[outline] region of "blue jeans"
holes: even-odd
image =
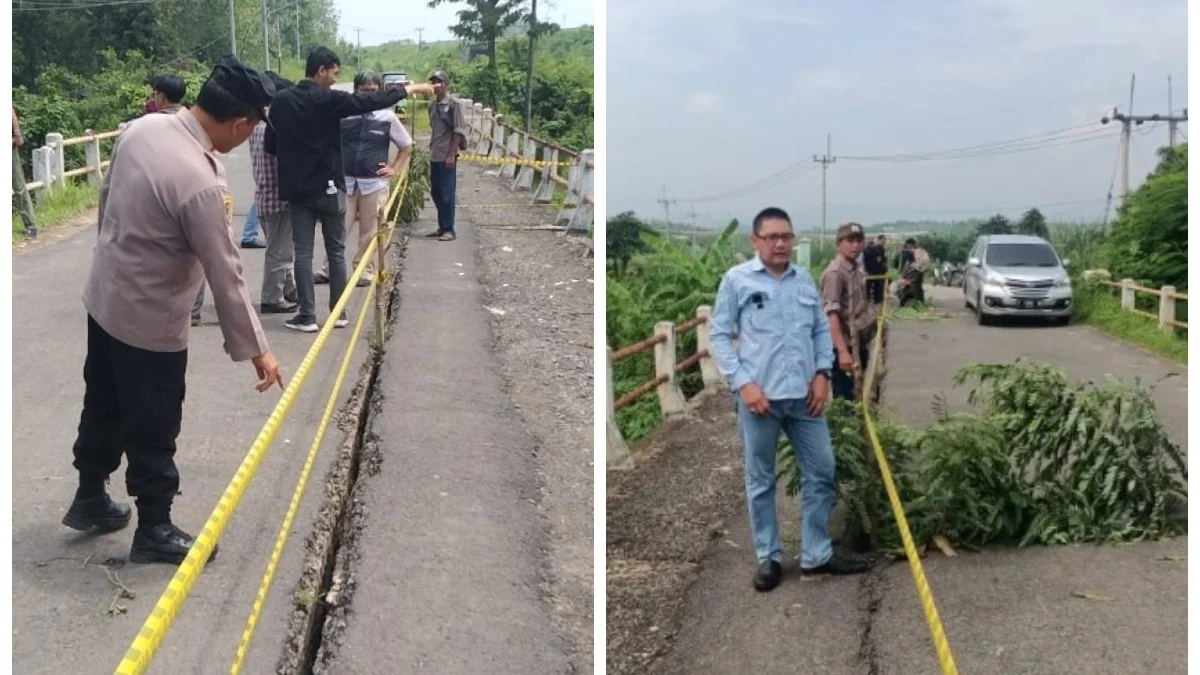
[[[257,203],[255,200],[247,214],[243,230],[242,239],[242,243],[252,243],[257,241],[260,230],[260,224],[257,211]]]
[[[430,171],[430,193],[438,214],[438,231],[442,233],[454,233],[456,196],[456,167],[446,167],[443,162],[431,162]]]
[[[823,416],[815,418],[806,415],[806,399],[771,400],[769,414],[759,416],[751,413],[737,397],[737,411],[745,461],[745,486],[757,559],[760,563],[768,560],[783,561],[776,512],[776,450],[781,430],[787,435],[802,471],[800,504],[802,521],[801,567],[812,568],[825,564],[833,554],[828,524],[836,500],[835,465],[831,437],[827,422]]]
[[[335,306],[346,286],[347,272],[344,247],[345,243],[345,193],[339,191],[336,195],[321,194],[303,201],[290,202],[290,214],[295,252],[294,274],[299,305],[297,318],[316,323],[316,315],[313,259],[317,221],[320,221],[330,273],[330,294],[329,305],[331,309]]]

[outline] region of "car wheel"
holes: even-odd
[[[987,316],[984,311],[981,294],[976,299],[976,305],[975,307],[977,316],[978,324],[982,326],[987,326],[990,322],[990,317]]]

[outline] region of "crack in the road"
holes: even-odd
[[[382,405],[375,388],[387,338],[382,344],[374,345],[369,359],[361,366],[358,381],[342,411],[343,418],[337,427],[354,429],[340,445],[337,458],[326,476],[324,499],[312,531],[306,542],[307,555],[293,595],[295,605],[286,640],[276,668],[277,675],[311,675],[324,673],[345,627],[345,612],[354,591],[354,569],[358,558],[357,537],[366,514],[361,499],[361,477],[377,474],[380,458],[375,436],[369,432],[369,422]],[[395,322],[401,266],[408,236],[403,233],[392,246],[396,272],[388,281],[385,323],[389,334]]]
[[[878,562],[861,580],[859,589],[862,608],[864,615],[861,623],[860,642],[858,660],[866,666],[866,675],[881,675],[882,671],[880,665],[875,633],[875,620],[882,603],[884,592],[883,576],[890,562]]]

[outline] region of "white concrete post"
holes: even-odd
[[[523,159],[530,163],[520,166],[515,179],[512,185],[512,189],[517,190],[528,190],[532,188],[535,168],[532,163],[537,160],[537,144],[531,135],[526,134],[523,138],[523,150],[522,155]]]
[[[475,154],[487,154],[492,130],[492,112],[490,108],[483,108],[482,104],[476,103],[475,107],[480,117],[480,136],[476,148]]]
[[[36,189],[33,196],[39,204],[44,202],[49,196],[53,188],[51,164],[52,150],[44,146],[35,149],[32,154],[32,170],[34,182],[41,182],[42,186]]]
[[[1168,285],[1160,288],[1159,324],[1162,331],[1169,335],[1173,335],[1175,328],[1173,324],[1176,314],[1176,287]]]
[[[567,187],[567,193],[564,202],[564,206],[576,206],[579,202],[579,196],[578,185],[580,180],[582,156],[577,156],[575,163],[568,166]]]
[[[614,402],[613,361],[613,349],[606,346],[607,355],[606,378],[606,466],[608,470],[628,470],[634,468],[634,460],[625,442],[615,421]]]
[[[511,179],[516,175],[517,164],[511,162],[518,158],[523,134],[519,132],[513,131],[508,136],[507,142],[505,143],[504,164],[502,164],[500,171],[500,177],[507,179]]]
[[[549,149],[548,160],[552,165],[540,169],[538,186],[533,196],[533,203],[538,204],[552,203],[556,185],[550,178],[551,174],[558,171],[555,164],[558,160],[558,152],[557,148],[547,146],[543,151],[543,158],[548,154],[544,150]]]
[[[51,156],[50,160],[51,178],[57,187],[65,187],[66,180],[63,175],[65,170],[65,149],[63,145],[63,136],[59,133],[53,132],[46,135],[46,146],[51,149]]]
[[[504,151],[508,139],[516,135],[511,133],[507,128],[499,123],[501,116],[497,116],[495,126],[493,131],[488,155],[490,158],[499,159],[504,157]]]
[[[101,185],[103,174],[101,167],[102,162],[100,140],[94,138],[86,143],[86,163],[92,169],[88,174],[89,184],[95,187],[99,187]],[[90,130],[86,130],[84,135],[94,135],[94,131]]]
[[[1133,279],[1127,278],[1121,281],[1121,308],[1124,310],[1131,310],[1135,308],[1135,293],[1134,289],[1135,283]]]
[[[721,385],[724,380],[717,368],[715,359],[711,353],[711,320],[712,308],[706,305],[702,305],[697,308],[696,315],[704,321],[697,326],[697,352],[709,351],[709,355],[702,357],[699,362],[703,382],[705,387]]]
[[[592,223],[594,206],[583,197],[594,198],[594,158],[595,154],[593,149],[588,149],[580,152],[579,172],[580,177],[577,188],[578,203],[573,210],[570,216],[567,227],[569,232],[587,233]]]
[[[469,130],[469,134],[472,132],[477,131],[477,120],[475,119],[474,108],[474,100],[466,98],[461,98],[460,101],[463,106],[465,121]],[[469,142],[471,139],[470,135],[467,137]]]
[[[686,400],[678,385],[675,372],[676,360],[676,336],[674,323],[667,321],[656,323],[654,335],[666,338],[655,345],[655,378],[667,376],[667,381],[661,384],[657,388],[661,411],[664,417],[681,413],[686,409]]]

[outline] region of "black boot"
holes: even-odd
[[[182,563],[195,541],[194,537],[169,522],[148,526],[139,526],[135,533],[130,554],[130,562],[141,564],[154,563],[162,563],[178,565]],[[206,562],[211,562],[217,554],[218,548],[215,544]]]
[[[754,576],[754,586],[757,591],[762,592],[769,592],[779,585],[782,577],[782,565],[777,561],[771,559],[760,564]]]
[[[79,531],[90,531],[93,527],[102,532],[113,532],[124,528],[131,520],[132,508],[127,504],[113,502],[107,493],[101,489],[98,494],[89,494],[79,491],[61,522],[65,525]]]

